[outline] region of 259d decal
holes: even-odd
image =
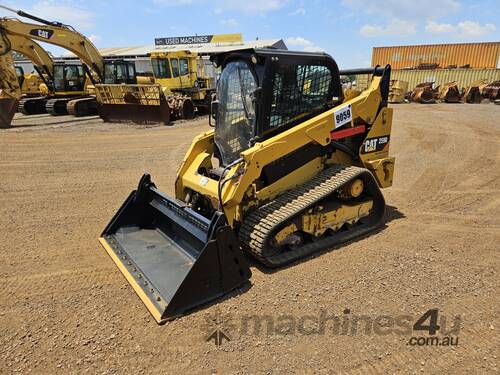
[[[389,135],[385,135],[383,136],[366,139],[361,148],[361,153],[364,154],[373,152],[382,151],[387,144],[388,144],[390,137]]]

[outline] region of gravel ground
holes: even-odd
[[[385,228],[372,235],[275,272],[253,264],[251,283],[228,297],[163,326],[157,325],[96,239],[146,169],[150,171],[158,188],[172,195],[176,168],[195,134],[207,129],[207,118],[177,123],[173,127],[103,124],[98,118],[76,119],[68,117],[56,118],[44,115],[27,118],[17,115],[12,129],[0,131],[0,281],[4,288],[0,296],[0,373],[138,373],[419,373],[498,373],[500,349],[499,321],[500,165],[500,107],[493,104],[396,105],[390,151],[397,158],[394,186],[383,191],[388,205]],[[430,337],[425,331],[412,331],[413,323],[429,309],[439,308],[440,340],[451,330],[456,317],[460,319],[457,346],[410,346],[410,337]],[[216,327],[231,339],[218,346],[206,339]],[[356,333],[353,321],[361,322]]]

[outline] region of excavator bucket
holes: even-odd
[[[98,112],[100,117],[106,122],[131,122],[143,124],[157,123],[170,124],[171,109],[163,93],[160,85],[104,84],[98,84],[94,86],[98,104]]]
[[[10,127],[13,118],[18,106],[19,101],[14,98],[10,98],[0,98],[0,128],[6,128]]]
[[[160,324],[177,317],[198,306],[220,297],[246,282],[251,277],[251,272],[235,235],[228,225],[224,214],[218,213],[210,220],[187,207],[184,203],[168,197],[156,189],[147,173],[141,179],[138,189],[132,192],[102,234],[100,242],[156,320]]]

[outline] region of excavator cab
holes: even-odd
[[[55,92],[61,95],[66,93],[70,94],[74,94],[76,92],[85,92],[85,85],[86,77],[84,69],[82,65],[64,64],[55,64],[54,67],[54,74],[53,72],[54,81],[53,83]]]
[[[122,60],[114,61],[104,61],[104,84],[135,84],[137,80],[136,79],[136,72],[135,63]]]

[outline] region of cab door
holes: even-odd
[[[172,76],[174,79],[172,89],[188,88],[191,87],[189,72],[189,62],[187,58],[170,58],[170,62],[172,69]]]

